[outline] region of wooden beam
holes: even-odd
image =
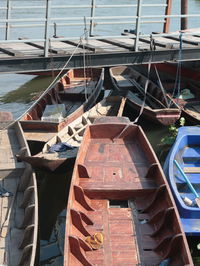
[[[100,41],[110,44],[120,47],[125,49],[132,50],[133,50],[134,46],[132,44],[132,46],[121,42],[118,40],[114,40],[102,39],[97,40]]]
[[[188,36],[190,35],[182,37],[182,42],[188,44],[198,46],[200,46],[200,41],[194,40],[191,38],[194,36]],[[165,36],[163,37],[169,39],[173,40],[178,41],[180,42],[180,38],[177,36]]]
[[[187,173],[200,173],[200,167],[184,167],[184,172]]]
[[[42,50],[44,50],[44,45],[42,45],[38,43],[32,42],[28,42],[28,38],[19,38],[19,40],[27,40],[27,42],[23,42],[26,44]],[[63,54],[66,52],[62,49],[60,49],[56,50],[58,49],[49,48],[49,52],[52,53],[59,54]]]
[[[95,52],[99,49],[98,48],[89,44],[80,44],[79,47],[83,49],[85,48],[85,49]],[[78,45],[78,42],[76,41],[69,40],[65,41],[61,41],[63,42],[71,45],[76,46]]]
[[[171,15],[172,5],[172,0],[166,0],[166,6],[167,4],[165,11],[165,15]],[[168,16],[166,19],[165,17],[165,21],[164,25],[163,30],[164,33],[168,33],[169,32],[170,24],[170,19]]]
[[[18,51],[11,49],[13,48],[9,48],[1,47],[0,45],[0,51],[11,56],[19,57],[24,56],[24,54]]]
[[[155,46],[158,46],[164,48],[170,49],[172,48],[172,44],[166,43],[163,41],[159,41],[157,36],[155,40],[154,38],[154,42]],[[146,37],[141,37],[140,36],[139,41],[150,44],[151,42],[150,38]],[[131,39],[131,35],[133,39],[134,38],[137,36],[135,34],[124,32],[126,33],[122,33],[122,35],[130,36]]]

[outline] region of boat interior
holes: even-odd
[[[98,97],[103,97],[100,93],[103,84],[104,68],[97,68],[95,69],[86,69],[88,70],[80,69],[70,70],[53,86],[49,90],[45,92],[43,96],[38,99],[32,107],[22,118],[20,122],[25,133],[26,139],[33,141],[38,140],[47,142],[50,139],[59,131],[65,126],[81,115],[92,106]]]
[[[127,91],[128,90],[130,91],[128,95],[130,100],[132,99],[138,103],[140,106],[144,100],[144,96],[145,92],[144,92],[147,80],[147,77],[143,75],[139,72],[130,67],[122,66],[118,67],[114,67],[110,69],[111,74],[115,80],[115,83],[116,81],[118,87],[123,91]],[[146,97],[146,102],[145,100],[146,105],[153,109],[174,108],[178,109],[178,107],[175,103],[171,103],[169,97],[165,95],[163,91],[160,89],[158,85],[153,82],[149,79],[148,81]]]
[[[200,183],[199,179],[200,167],[200,149],[199,145],[200,141],[200,137],[197,135],[194,139],[194,135],[191,136],[189,135],[183,138],[180,144],[180,148],[179,152],[175,155],[175,158],[181,166],[192,184],[197,192],[199,193],[200,191]],[[182,199],[186,197],[195,202],[195,196],[190,190],[184,178],[180,173],[176,167],[174,167],[175,173],[175,181],[179,192]],[[197,204],[193,207],[197,208]]]
[[[124,98],[120,96],[108,96],[98,103],[92,108],[81,116],[75,120],[66,127],[64,128],[45,144],[42,151],[43,154],[48,152],[51,146],[57,143],[62,142],[66,142],[69,144],[73,146],[80,146],[83,136],[85,130],[88,125],[92,124],[95,120],[96,119],[103,116],[122,116],[126,102],[125,98]],[[62,156],[61,152],[60,154],[59,152],[60,156]]]
[[[1,145],[0,150],[0,172],[1,176],[0,185],[0,214],[1,218],[0,237],[0,264],[3,265],[22,266],[27,265],[34,266],[36,253],[38,223],[37,202],[37,192],[36,179],[29,164],[18,162],[15,155],[23,151],[24,154],[29,155],[26,142],[24,138],[20,124],[16,121],[15,124],[7,129],[0,131],[0,141]]]
[[[45,109],[46,105],[50,105],[54,104],[56,109],[56,105],[59,104],[64,103],[66,107],[66,116],[70,114],[80,106],[93,91],[98,81],[98,79],[101,73],[101,69],[77,69],[79,70],[73,69],[75,70],[70,70],[51,88],[49,90],[33,107],[23,118],[23,120],[41,120]]]
[[[85,265],[89,266],[96,265],[160,265],[165,262],[169,265],[190,265],[190,256],[185,244],[186,239],[183,234],[174,201],[169,193],[169,189],[159,163],[152,154],[152,150],[140,127],[132,125],[114,123],[109,125],[103,124],[94,124],[87,129],[84,136],[84,143],[79,150],[71,185],[68,206],[65,246],[65,265]]]

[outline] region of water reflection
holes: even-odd
[[[20,115],[24,113],[32,103],[46,88],[51,82],[53,78],[49,76],[38,76],[18,74],[9,74],[5,75],[0,75],[0,111],[5,110],[13,113],[14,118],[17,119]]]
[[[49,76],[45,77],[40,76],[36,76],[36,77],[23,84],[17,89],[11,91],[4,95],[0,97],[0,100],[4,103],[13,103],[11,102],[20,103],[29,103],[37,99],[41,92],[45,90],[48,83],[50,84],[53,79],[53,78]]]

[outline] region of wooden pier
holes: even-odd
[[[13,72],[17,73],[24,72],[32,72],[56,70],[62,69],[68,60],[67,68],[79,68],[84,67],[84,63],[89,67],[109,66],[138,64],[170,62],[185,61],[200,60],[200,35],[193,33],[193,30],[188,30],[187,33],[182,35],[181,43],[179,35],[169,34],[162,36],[154,34],[147,37],[139,37],[138,48],[137,52],[134,49],[136,35],[127,32],[123,33],[121,37],[115,38],[110,38],[102,39],[97,37],[90,38],[87,40],[66,40],[62,41],[62,38],[55,39],[51,41],[50,47],[48,52],[48,56],[43,56],[44,42],[31,42],[27,40],[22,42],[16,42],[0,43],[0,73],[9,73]]]
[[[155,63],[185,61],[200,60],[200,29],[188,30],[188,19],[199,19],[200,14],[189,14],[187,10],[187,1],[181,1],[181,14],[172,14],[172,0],[165,0],[161,3],[156,3],[152,0],[147,3],[140,0],[131,2],[128,4],[124,3],[102,4],[94,0],[90,3],[82,1],[80,5],[54,5],[52,0],[45,0],[43,4],[39,6],[27,1],[26,6],[21,2],[17,4],[10,0],[7,0],[4,4],[2,3],[0,7],[0,15],[2,14],[0,21],[0,26],[3,30],[0,36],[0,73],[24,73],[49,71],[54,70],[90,67],[108,67],[110,66]],[[21,13],[25,12],[31,9],[31,12],[27,12],[27,17],[21,19]],[[170,30],[170,26],[173,22],[173,30]],[[77,10],[82,11],[78,17]],[[37,36],[35,40],[33,36]],[[126,28],[130,30],[123,30]]]

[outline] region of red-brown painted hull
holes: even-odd
[[[169,125],[173,124],[180,118],[181,110],[177,105],[173,103],[169,106],[170,98],[166,94],[164,98],[162,90],[155,84],[150,79],[148,82],[148,86],[145,104],[141,116],[153,122],[164,125]],[[114,67],[110,69],[110,76],[113,86],[119,93],[127,91],[131,91],[137,95],[139,91],[140,95],[141,93],[140,100],[141,101],[137,101],[137,99],[128,96],[128,102],[131,107],[135,112],[138,116],[142,107],[142,103],[144,98],[145,98],[144,94],[144,90],[147,78],[140,73],[136,71],[130,67]],[[118,75],[119,76],[123,77],[122,81],[117,79]],[[141,89],[138,89],[134,84],[137,83]]]
[[[169,108],[167,108],[163,110],[162,109],[158,110],[152,110],[145,108],[143,110],[142,116],[151,121],[157,124],[161,124],[165,126],[171,125],[175,123],[180,117],[180,111],[175,111]],[[127,102],[133,110],[134,110],[139,114],[141,107],[141,106],[132,101],[128,100],[127,101]]]
[[[166,260],[170,260],[168,265],[193,265],[187,242],[180,221],[177,210],[164,174],[153,150],[144,133],[140,127],[129,123],[128,119],[115,117],[108,119],[104,117],[101,121],[87,127],[75,164],[70,190],[67,209],[64,260],[64,266],[77,265],[103,265],[107,266],[116,265],[158,265]],[[88,239],[94,239],[99,244],[94,247]],[[105,238],[100,241],[94,237],[99,234]]]
[[[162,64],[156,64],[156,67],[158,71],[161,76],[161,80],[168,96],[169,97],[171,98],[172,102],[174,102],[180,107],[181,111],[181,116],[185,117],[187,121],[191,124],[196,125],[200,123],[200,88],[200,83],[199,85],[200,77],[200,73],[191,69],[187,67],[183,66],[180,67],[180,75],[179,77],[175,76],[177,75],[177,64],[173,64],[166,63]],[[180,78],[180,93],[182,89],[189,89],[190,91],[194,96],[193,98],[184,100],[174,97],[172,99],[173,92],[175,89],[175,79],[179,78],[178,79]],[[176,93],[178,93],[178,84],[176,84]],[[147,71],[147,66],[145,66],[145,67]],[[192,107],[193,108],[188,108],[188,107]],[[192,110],[194,111],[190,111],[190,109]]]
[[[46,132],[57,132],[70,123],[82,114],[91,107],[95,102],[99,95],[102,88],[104,75],[104,70],[96,68],[96,69],[87,70],[85,73],[83,69],[70,70],[54,85],[45,93],[40,97],[26,114],[22,117],[21,122],[24,131],[29,132],[33,131],[33,132],[37,131]],[[67,91],[73,89],[73,87],[84,87],[86,80],[88,80],[94,84],[92,88],[90,88],[91,92],[87,95],[87,101],[84,94],[80,94],[80,99],[78,102],[83,102],[77,108],[64,118],[63,122],[51,122],[41,121],[42,116],[45,108],[47,104],[50,105],[53,103],[59,104],[68,101],[73,103],[71,109],[75,107],[77,103],[77,93],[73,93],[67,94]]]

